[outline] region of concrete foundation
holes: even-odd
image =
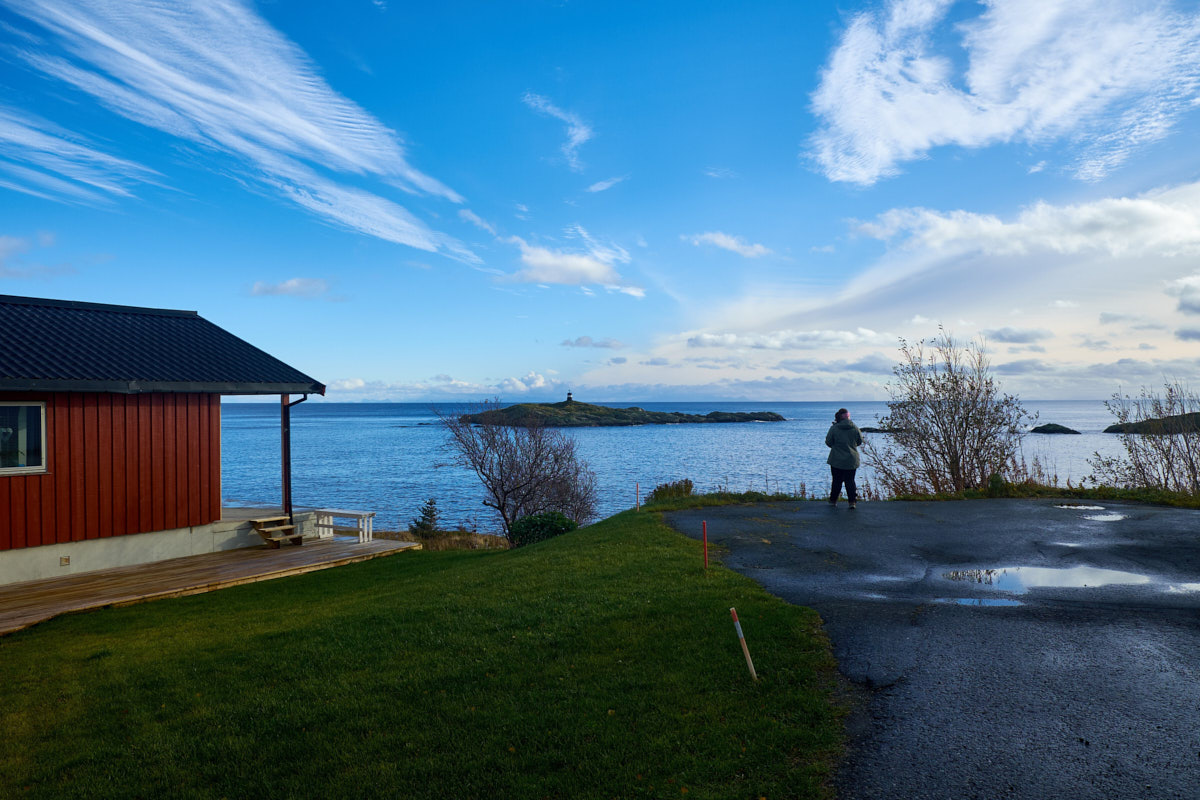
[[[222,520],[204,525],[162,531],[24,548],[0,552],[0,585],[64,576],[116,567],[128,566],[188,556],[247,547],[265,546],[263,540],[254,530],[249,519],[278,514],[278,509],[225,509]],[[297,512],[294,517],[299,531],[307,537],[315,535],[315,515],[311,512]]]

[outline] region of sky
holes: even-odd
[[[1094,399],[1200,376],[1200,3],[1177,0],[884,0],[880,2],[532,0],[462,2],[161,0],[0,0],[0,294],[192,310],[328,385],[329,401],[546,400],[646,401],[886,399],[901,340],[931,339],[942,328],[961,341],[981,342],[1004,391],[1029,399]]]

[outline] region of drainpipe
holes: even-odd
[[[291,473],[290,407],[308,400],[305,393],[300,400],[289,402],[290,394],[281,394],[281,431],[282,495],[283,509],[288,517],[289,524],[294,524],[292,496]]]

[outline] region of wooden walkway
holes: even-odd
[[[303,546],[274,549],[266,547],[247,548],[185,557],[127,567],[101,570],[70,576],[0,586],[0,637],[62,614],[105,607],[127,605],[159,599],[202,593],[232,586],[304,573],[390,555],[420,546],[416,543],[381,540],[360,543],[357,537],[338,536],[330,538],[306,540]]]

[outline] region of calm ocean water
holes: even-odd
[[[498,531],[474,474],[446,464],[450,460],[434,409],[456,406],[412,403],[354,404],[307,402],[292,408],[293,494],[296,505],[376,510],[378,528],[393,530],[407,525],[427,498],[436,498],[446,524],[473,523],[482,531]],[[689,477],[701,491],[727,485],[731,490],[796,491],[802,486],[827,492],[828,470],[824,437],[838,404],[819,402],[769,403],[628,403],[602,403],[617,407],[638,405],[649,410],[701,413],[712,411],[776,411],[788,420],[782,423],[712,424],[569,429],[598,478],[602,517],[635,505],[635,485],[640,483],[642,495],[660,483]],[[223,405],[223,498],[226,505],[277,504],[280,496],[279,411],[278,403],[228,403]],[[1039,413],[1041,423],[1054,422],[1082,431],[1080,436],[1028,436],[1023,449],[1027,461],[1035,457],[1062,481],[1077,482],[1092,471],[1087,462],[1094,451],[1114,455],[1120,452],[1119,438],[1099,432],[1113,421],[1101,401],[1025,401],[1026,410]],[[883,402],[846,403],[859,426],[872,425],[887,409]],[[870,480],[869,469],[859,471]]]

